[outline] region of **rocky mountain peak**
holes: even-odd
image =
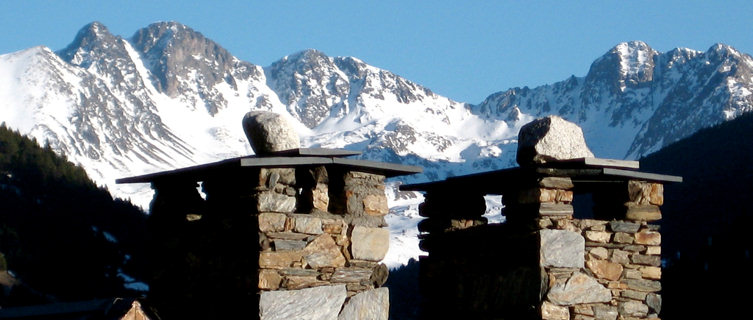
[[[72,42],[66,48],[56,52],[62,59],[72,64],[80,66],[84,68],[89,68],[92,64],[96,64],[97,60],[106,55],[122,55],[122,53],[117,53],[122,49],[118,47],[119,37],[112,35],[104,25],[95,21],[81,28]]]
[[[333,107],[344,102],[350,92],[350,79],[334,64],[333,59],[319,51],[309,49],[283,58],[264,69],[267,76],[267,83],[278,95],[282,103],[287,105],[290,112],[307,127],[313,128],[328,116]]]
[[[750,55],[745,54],[738,51],[734,48],[725,44],[717,43],[709,48],[704,54],[707,64],[719,66],[728,71],[730,66],[737,66],[742,61],[749,61],[753,60]]]
[[[261,69],[249,63],[238,60],[225,49],[218,44],[190,28],[177,22],[159,22],[137,31],[130,40],[143,57],[145,65],[156,79],[155,86],[161,91],[171,97],[185,96],[190,93],[197,93],[210,97],[214,97],[213,101],[203,103],[209,113],[214,114],[227,105],[227,101],[214,87],[221,82],[225,82],[231,87],[237,90],[237,81],[261,76]]]
[[[677,64],[681,65],[686,63],[702,53],[702,52],[686,48],[675,48],[659,56],[659,60],[658,64],[661,69],[670,69]]]
[[[138,31],[128,41],[109,33],[105,27],[95,22],[83,28],[71,45],[55,54],[43,47],[0,56],[0,120],[40,141],[50,141],[51,147],[86,167],[89,173],[121,197],[129,197],[146,206],[151,198],[148,186],[112,185],[116,178],[165,170],[246,155],[251,151],[238,122],[250,110],[268,110],[296,120],[293,125],[301,134],[301,146],[361,150],[365,159],[420,165],[425,168],[423,176],[409,177],[407,183],[440,179],[449,176],[514,166],[518,129],[532,120],[552,113],[579,124],[593,152],[601,157],[635,159],[704,128],[753,110],[753,59],[725,45],[716,45],[704,52],[680,48],[661,55],[641,41],[618,44],[593,63],[587,77],[573,77],[537,87],[516,88],[492,94],[478,106],[471,107],[432,93],[430,89],[351,57],[330,57],[317,50],[300,51],[263,68],[239,60],[197,31],[175,22],[159,22]]]
[[[737,50],[730,46],[722,43],[717,43],[713,45],[707,50],[707,54],[716,54],[722,56],[728,56],[730,55],[739,56],[740,54]]]
[[[624,91],[628,88],[638,88],[653,80],[653,75],[655,63],[653,58],[659,53],[643,42],[639,41],[632,41],[618,44],[601,57],[594,61],[586,77],[586,83],[596,85],[599,83],[605,84],[610,92],[615,94]]]
[[[161,53],[167,50],[172,44],[172,40],[176,37],[178,33],[186,33],[190,34],[196,32],[186,26],[176,22],[157,22],[139,30],[131,37],[131,41],[142,51],[146,53],[153,52],[157,52]]]
[[[88,39],[95,38],[107,38],[114,37],[109,31],[107,27],[98,21],[94,21],[86,25],[80,29],[76,37],[77,40],[81,39],[90,38]],[[74,39],[74,44],[76,41]]]
[[[299,65],[312,65],[327,64],[331,64],[331,59],[327,55],[320,51],[315,49],[306,49],[285,57],[279,61],[285,61],[294,62]]]

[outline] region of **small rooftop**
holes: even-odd
[[[339,167],[350,170],[359,171],[383,175],[389,177],[419,173],[423,171],[421,167],[356,159],[349,159],[345,157],[361,155],[360,152],[341,149],[307,148],[298,148],[275,152],[259,156],[254,155],[228,159],[216,162],[172,170],[118,179],[115,182],[120,184],[129,183],[148,183],[157,181],[178,180],[200,181],[221,175],[231,174],[245,168],[278,167],[304,167],[325,165]]]
[[[682,177],[638,171],[639,165],[638,161],[617,160],[596,158],[580,158],[546,163],[539,166],[527,167],[517,167],[468,175],[452,177],[439,181],[406,185],[399,187],[403,191],[428,191],[448,189],[459,190],[489,194],[501,194],[508,190],[519,189],[521,184],[528,183],[533,179],[545,177],[569,177],[575,185],[583,187],[594,186],[604,183],[623,182],[629,180],[643,180],[652,182],[669,183],[682,182]]]

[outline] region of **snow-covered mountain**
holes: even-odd
[[[517,113],[537,117],[552,114],[557,114],[577,123],[583,127],[586,140],[598,157],[637,159],[691,134],[698,130],[736,117],[743,113],[753,110],[753,60],[750,55],[738,52],[734,48],[721,44],[714,45],[705,52],[682,48],[675,49],[665,53],[658,52],[642,42],[620,43],[594,62],[585,77],[571,77],[563,81],[534,88],[516,88],[493,94],[480,104],[474,107],[474,113],[499,120],[515,119]]]
[[[331,57],[312,49],[289,55],[265,68],[240,60],[212,40],[177,22],[160,22],[148,26],[127,39],[111,34],[104,25],[95,22],[83,27],[69,46],[56,52],[42,46],[0,56],[0,121],[50,146],[85,168],[92,178],[118,196],[131,199],[146,208],[152,196],[147,185],[114,185],[116,178],[188,166],[253,153],[240,126],[243,115],[250,110],[270,110],[288,117],[299,131],[304,146],[362,150],[364,158],[424,166],[425,174],[404,178],[408,182],[439,179],[447,176],[514,166],[517,130],[535,117],[556,113],[582,126],[588,143],[598,157],[635,159],[703,128],[735,117],[753,109],[753,58],[728,46],[717,44],[705,52],[679,48],[663,54],[640,42],[621,43],[594,62],[587,75],[535,88],[516,88],[493,94],[477,105],[453,101],[404,78],[351,57]],[[395,214],[388,218],[397,234],[416,223],[416,195],[390,191]]]

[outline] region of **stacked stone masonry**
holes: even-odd
[[[214,175],[202,181],[201,188],[206,197],[199,195],[196,181],[175,179],[154,182],[155,194],[150,219],[152,260],[152,277],[150,281],[150,298],[165,318],[226,319],[230,318],[289,319],[388,319],[389,291],[383,286],[388,276],[388,267],[380,263],[389,248],[389,235],[384,218],[389,211],[384,190],[384,176],[352,170],[348,167],[302,165],[282,168],[250,168]]]
[[[658,319],[661,311],[661,237],[658,226],[649,223],[662,218],[659,208],[663,203],[663,185],[634,179],[589,190],[593,197],[593,218],[582,219],[574,218],[574,184],[569,177],[538,177],[533,183],[504,190],[503,199],[506,222],[498,225],[486,224],[482,208],[477,208],[483,194],[452,194],[456,188],[429,189],[420,208],[421,216],[429,217],[419,224],[421,247],[430,254],[422,258],[421,283],[428,298],[427,305],[447,305],[424,316],[429,317],[445,314],[472,316],[481,319],[509,318],[559,320],[586,319]],[[436,282],[450,285],[451,290],[437,291]],[[483,244],[495,247],[485,249]]]
[[[630,180],[627,184],[627,201],[623,203],[624,219],[616,220],[573,219],[571,186],[561,185],[554,187],[542,180],[538,192],[531,192],[540,196],[524,199],[540,203],[542,208],[549,206],[570,207],[569,214],[563,210],[555,215],[541,209],[537,222],[540,238],[540,263],[546,274],[548,291],[540,306],[541,318],[549,320],[562,319],[657,319],[661,309],[661,236],[657,226],[647,223],[662,218],[658,206],[663,203],[663,188],[661,184]],[[570,197],[555,197],[555,195],[570,194]]]
[[[373,319],[388,319],[388,288],[380,288],[386,281],[389,272],[385,265],[379,263],[386,255],[389,245],[389,232],[385,227],[384,217],[389,211],[384,190],[384,176],[360,172],[328,172],[326,167],[317,168],[295,173],[306,169],[262,169],[257,190],[257,211],[259,242],[259,267],[258,288],[260,292],[260,319],[287,319],[310,315],[313,309],[319,309],[317,319],[335,319],[338,315],[342,319],[361,319],[363,315]],[[327,302],[340,301],[339,305],[328,308],[318,308],[315,302],[323,295],[316,290],[327,292],[334,297]],[[290,307],[282,306],[303,304],[297,315]],[[309,309],[305,307],[307,299],[312,301]],[[299,180],[304,176],[307,181],[295,181],[296,175]]]

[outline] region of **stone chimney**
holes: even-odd
[[[118,183],[151,183],[155,193],[149,218],[152,279],[148,298],[164,318],[221,319],[239,318],[264,319],[388,319],[389,291],[383,286],[388,274],[387,266],[380,263],[389,249],[389,233],[384,218],[389,211],[385,194],[385,178],[420,172],[416,167],[347,158],[360,153],[345,150],[300,148],[297,134],[281,116],[267,112],[251,112],[243,119],[243,126],[257,155],[225,160],[193,167],[122,179]]]
[[[658,226],[651,223],[662,218],[660,208],[663,203],[663,183],[680,182],[682,178],[638,171],[638,162],[594,158],[584,142],[580,127],[553,116],[537,120],[521,129],[518,156],[520,167],[451,178],[436,182],[403,186],[401,190],[425,191],[425,201],[420,208],[420,215],[427,218],[419,224],[421,248],[429,254],[420,258],[420,284],[425,301],[423,318],[516,319],[657,319],[661,309],[661,236]],[[504,223],[490,225],[484,215],[484,195],[502,195]]]

